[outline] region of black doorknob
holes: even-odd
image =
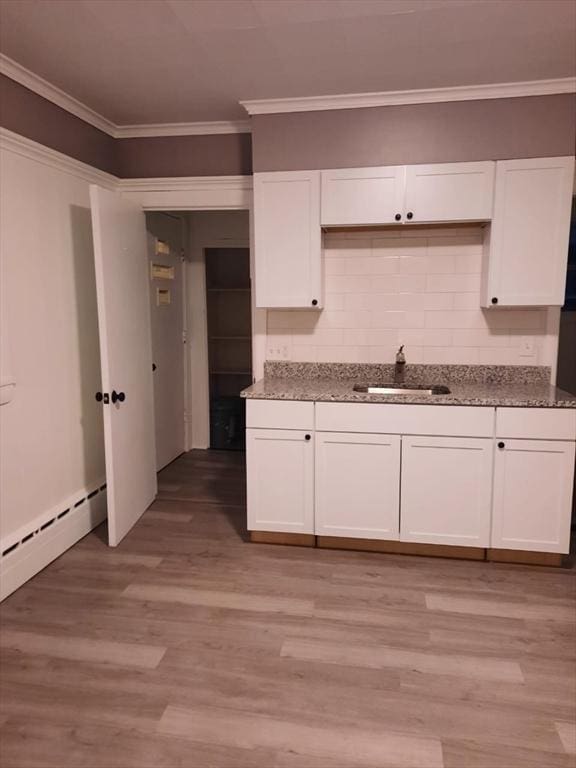
[[[97,402],[101,402],[104,404],[109,404],[109,397],[108,393],[103,393],[98,391],[95,395],[95,398]]]
[[[153,363],[152,366],[152,370],[153,372],[156,371],[157,367],[155,363]]]
[[[498,448],[501,449],[505,448],[505,443],[503,442],[499,442],[498,444]]]
[[[408,212],[406,216],[407,216],[407,219],[411,220],[413,217],[413,212]]]
[[[310,434],[306,434],[305,436],[305,440],[307,441],[311,440],[311,436]]]
[[[103,396],[102,392],[96,392],[95,398],[97,402],[102,402],[103,398]]]
[[[114,390],[113,389],[111,396],[112,403],[120,402],[124,402],[125,398],[125,393],[123,392],[118,392],[118,393]]]
[[[318,300],[314,299],[313,299],[311,303],[313,306],[317,306],[318,304]]]
[[[395,215],[395,219],[396,221],[400,221],[401,219],[401,215],[402,214],[398,213]]]
[[[498,303],[498,298],[496,297],[492,297],[491,299],[491,303],[494,305]]]

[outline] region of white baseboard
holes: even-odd
[[[60,520],[57,516],[42,529],[32,530],[17,543],[12,545],[11,551],[5,552],[0,559],[0,601],[5,598],[21,586],[93,529],[105,520],[107,515],[107,495],[104,487],[95,493],[91,492],[78,507],[72,506]]]

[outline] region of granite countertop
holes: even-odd
[[[241,392],[241,396],[248,399],[265,399],[334,402],[358,402],[448,405],[576,408],[576,397],[549,384],[550,368],[531,366],[436,366],[415,365],[408,369],[404,386],[412,384],[446,384],[452,391],[447,395],[412,394],[408,395],[384,395],[354,392],[354,384],[378,385],[393,382],[393,370],[391,366],[332,364],[317,365],[313,364],[266,363],[265,378]]]

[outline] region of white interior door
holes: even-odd
[[[116,546],[129,531],[152,501],[157,492],[154,422],[154,410],[150,321],[147,240],[144,214],[140,207],[113,192],[91,185],[90,191],[93,229],[102,375],[108,509],[109,545]]]

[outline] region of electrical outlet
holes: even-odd
[[[290,356],[289,351],[289,345],[285,344],[273,344],[268,346],[266,352],[266,356],[268,360],[288,360]]]
[[[535,344],[532,338],[528,337],[522,337],[520,344],[519,356],[533,358],[536,354]]]

